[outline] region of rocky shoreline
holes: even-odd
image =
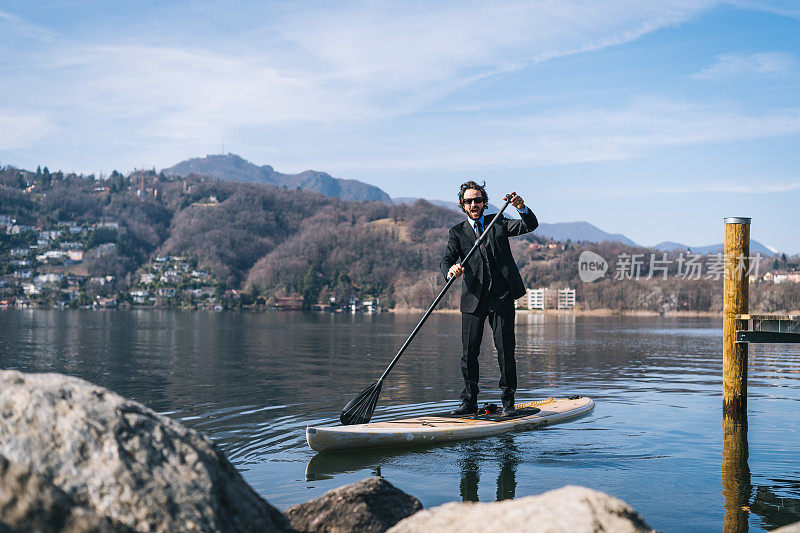
[[[606,531],[653,531],[627,503],[600,492],[581,487],[566,487],[540,495],[492,503],[450,503],[423,511],[420,501],[376,477],[332,490],[321,497],[282,512],[257,495],[208,437],[107,389],[73,377],[56,374],[30,374],[9,370],[0,372],[0,533],[23,531],[52,532],[175,532],[179,531],[340,532],[483,532],[488,530],[573,532]],[[798,524],[780,530],[799,531]]]

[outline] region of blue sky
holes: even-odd
[[[721,242],[724,216],[753,216],[752,237],[787,253],[800,253],[797,208],[800,198],[800,2],[794,0],[556,0],[436,2],[273,2],[23,1],[0,1],[0,165],[94,173],[170,166],[182,160],[224,150],[287,173],[313,168],[378,185],[393,196],[452,200],[463,178],[484,179],[493,198],[511,190],[520,192],[544,222],[584,220],[648,246],[668,239],[695,246]]]

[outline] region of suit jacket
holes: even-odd
[[[538,219],[529,209],[524,213],[520,213],[521,220],[508,219],[502,216],[490,230],[484,241],[487,253],[491,255],[499,267],[500,272],[508,283],[514,300],[521,297],[527,292],[511,252],[508,238],[530,232],[538,227]],[[480,252],[476,251],[464,267],[460,308],[461,312],[472,313],[477,309],[481,297],[483,284],[489,281]],[[469,222],[465,220],[449,229],[447,246],[440,264],[441,271],[446,278],[450,268],[455,264],[462,261],[477,239],[474,231]],[[495,215],[486,215],[484,220],[487,227]]]

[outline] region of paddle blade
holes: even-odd
[[[344,408],[340,416],[340,420],[343,425],[365,424],[369,422],[372,416],[380,394],[383,382],[379,380],[365,389],[349,402]]]

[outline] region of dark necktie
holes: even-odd
[[[488,286],[486,291],[491,291],[492,283],[492,271],[490,261],[483,241],[479,247],[479,251],[481,255],[487,279],[486,280]],[[483,227],[480,221],[476,220],[475,225],[475,229],[479,239],[483,232]]]

